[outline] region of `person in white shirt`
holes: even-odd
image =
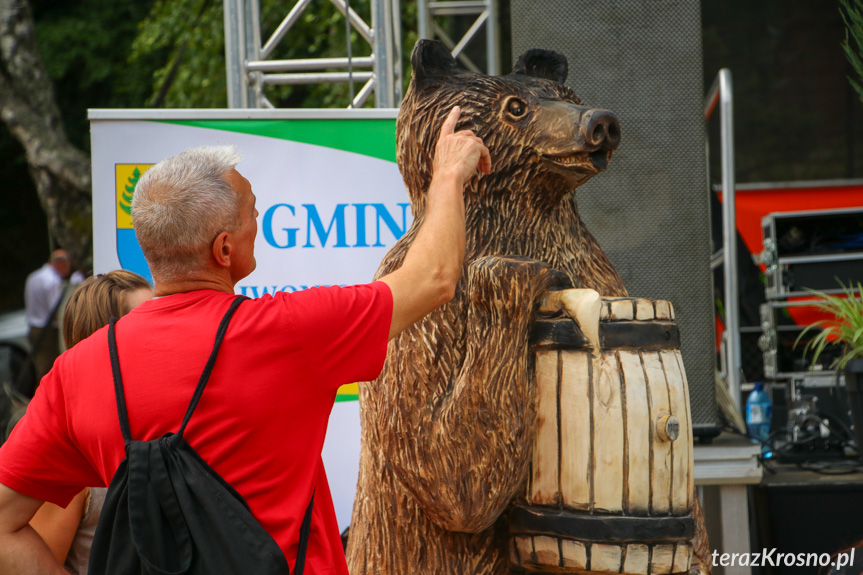
[[[28,335],[31,347],[31,356],[35,370],[36,383],[51,369],[60,351],[60,333],[57,320],[57,310],[63,298],[65,289],[72,271],[72,266],[67,252],[61,248],[52,252],[50,261],[28,276],[25,285],[25,297],[26,319],[29,329]]]

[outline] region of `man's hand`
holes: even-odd
[[[491,160],[489,152],[482,140],[469,130],[454,131],[460,116],[460,109],[457,105],[450,112],[443,124],[436,147],[435,156],[433,164],[433,174],[444,176],[450,174],[454,174],[458,176],[463,185],[474,175],[476,169],[485,174],[489,174],[491,170]]]
[[[491,170],[490,154],[481,139],[468,130],[454,132],[461,112],[456,106],[449,114],[442,126],[435,153],[432,179],[427,193],[425,211],[421,226],[399,269],[381,278],[390,287],[393,297],[393,312],[389,337],[393,338],[410,325],[452,299],[463,267],[465,250],[465,221],[464,188],[467,181],[475,175],[477,169],[486,174]]]

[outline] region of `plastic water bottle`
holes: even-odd
[[[763,382],[756,382],[753,390],[749,395],[746,402],[746,423],[750,436],[762,444],[762,454],[768,457],[772,456],[770,447],[767,443],[770,431],[772,416],[772,403],[768,393],[765,391]]]

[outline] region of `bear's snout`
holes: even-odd
[[[590,109],[582,115],[580,126],[580,130],[586,146],[598,150],[604,150],[611,151],[616,150],[620,142],[620,127],[619,120],[611,111],[602,109]]]

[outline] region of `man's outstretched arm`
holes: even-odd
[[[482,140],[468,130],[454,132],[461,110],[455,106],[444,122],[436,148],[433,166],[433,177],[427,194],[424,221],[405,257],[401,267],[380,279],[390,287],[393,297],[393,313],[389,337],[393,338],[410,325],[452,299],[462,269],[465,250],[465,228],[464,187],[468,180],[475,175],[477,169],[487,174],[491,171],[491,157]]]
[[[15,491],[0,483],[0,573],[7,573],[19,575],[68,575],[42,538],[30,527],[29,522],[43,502]]]

